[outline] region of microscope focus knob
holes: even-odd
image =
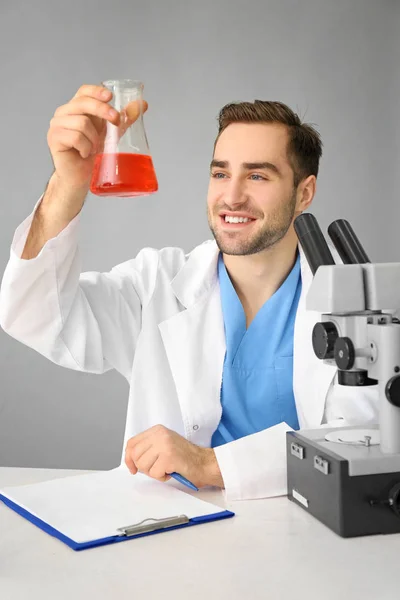
[[[387,383],[385,389],[385,393],[386,397],[391,404],[397,407],[400,407],[400,375],[396,375],[391,378]]]
[[[344,370],[349,370],[353,367],[355,359],[355,353],[354,346],[350,338],[346,337],[341,337],[336,340],[334,350],[334,357],[337,365],[339,369]]]
[[[334,357],[334,349],[335,343],[338,337],[338,332],[334,323],[326,321],[328,322],[320,322],[315,324],[312,334],[312,340],[314,352],[319,359],[329,359]]]

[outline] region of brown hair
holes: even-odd
[[[296,188],[301,180],[310,175],[318,176],[319,163],[322,153],[322,143],[320,135],[314,127],[301,121],[300,117],[286,105],[280,102],[255,100],[254,103],[250,102],[231,103],[224,106],[219,113],[219,129],[214,148],[222,132],[232,123],[280,123],[287,126],[289,135],[288,158],[294,173],[294,184]]]

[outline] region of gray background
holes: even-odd
[[[0,204],[0,272],[4,271],[14,228],[30,213],[53,170],[46,142],[47,127],[56,107],[68,101],[82,83],[96,83],[107,78],[142,78],[150,108],[146,116],[146,128],[160,185],[160,193],[144,199],[103,199],[89,195],[82,215],[81,244],[85,270],[105,270],[133,256],[144,246],[178,245],[187,250],[209,237],[205,204],[212,147],[217,129],[216,116],[224,103],[258,98],[285,101],[307,120],[317,124],[325,143],[317,196],[312,210],[324,228],[335,218],[349,218],[373,260],[400,260],[398,178],[400,167],[400,118],[398,112],[400,93],[400,4],[395,0],[245,0],[145,0],[6,1],[0,4],[1,151]],[[128,393],[126,382],[114,372],[99,376],[76,373],[56,366],[0,331],[0,465],[106,469],[119,464]]]

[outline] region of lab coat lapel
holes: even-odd
[[[293,384],[298,415],[301,428],[318,427],[322,422],[327,394],[336,372],[336,368],[323,362],[315,356],[312,344],[312,333],[314,325],[322,318],[319,312],[306,310],[306,299],[313,277],[311,270],[301,246],[299,244],[302,285],[302,290],[297,311],[294,332],[294,351]]]
[[[213,240],[196,247],[171,284],[175,294],[185,309],[159,324],[161,334],[175,383],[188,439],[192,436],[193,428],[200,425],[192,420],[211,423],[217,427],[221,416],[220,391],[226,345],[217,269],[218,247]],[[320,319],[320,313],[306,310],[306,297],[313,277],[302,249],[299,245],[302,282],[302,291],[296,316],[294,335],[294,362],[293,383],[295,399],[301,428],[319,426],[322,422],[326,397],[337,368],[324,363],[315,356],[312,345],[312,329]],[[205,427],[200,438],[203,444],[208,444],[213,432]]]
[[[224,327],[217,270],[217,263],[219,251],[215,242],[206,242],[192,252],[184,266],[172,282],[175,295],[186,309],[159,324],[159,327],[175,383],[184,421],[185,431],[189,440],[196,430],[196,443],[208,445],[221,417],[220,391],[224,358],[226,349]]]

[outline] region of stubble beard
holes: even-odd
[[[268,220],[261,229],[247,238],[239,231],[230,231],[220,232],[217,228],[213,226],[209,210],[208,211],[208,221],[210,229],[221,252],[228,255],[249,255],[258,253],[270,248],[279,242],[287,233],[292,222],[295,213],[296,199],[296,190],[294,189],[290,198],[282,207],[270,214]],[[252,214],[252,211],[244,205],[236,210],[239,212],[247,212]],[[216,213],[221,210],[216,208]]]

